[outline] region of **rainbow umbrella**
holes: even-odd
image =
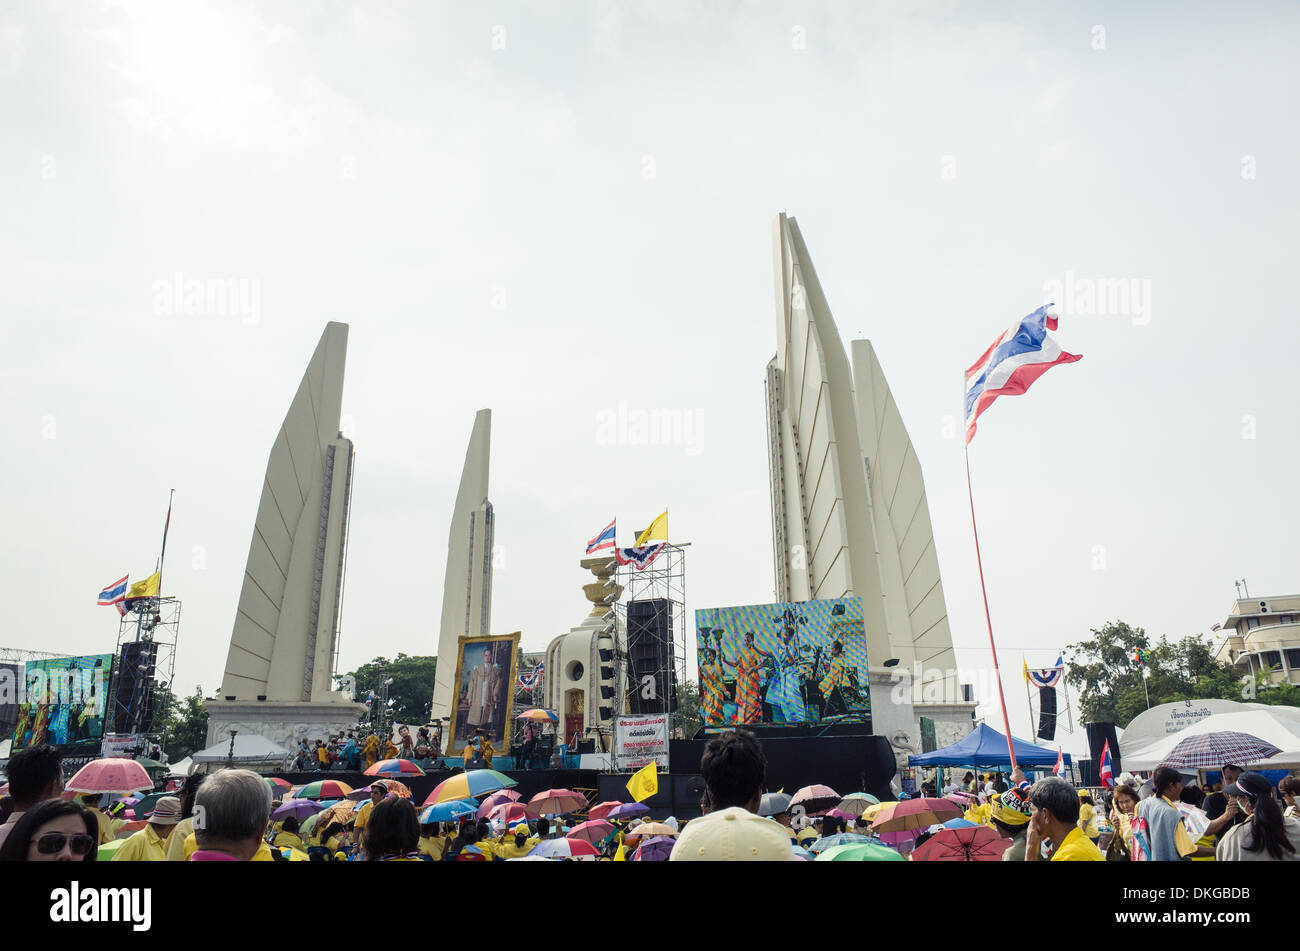
[[[489,769],[477,769],[455,775],[437,785],[422,804],[426,806],[458,799],[473,797],[515,786],[517,782],[503,773]]]
[[[429,806],[419,816],[420,824],[426,824],[440,822],[454,822],[465,816],[475,815],[478,807],[472,799],[464,799],[451,801]]]
[[[393,778],[384,778],[364,787],[353,790],[346,798],[356,801],[366,801],[370,799],[372,787],[378,783],[383,783],[385,794],[391,794],[400,798],[413,799],[412,794],[409,788],[403,783]]]
[[[425,771],[412,761],[404,759],[387,759],[375,763],[364,771],[365,775],[389,777],[410,776],[425,776]]]
[[[566,838],[579,840],[594,844],[603,840],[615,831],[615,827],[610,822],[599,820],[589,820],[575,826],[566,834]]]
[[[333,780],[320,780],[305,785],[297,792],[293,798],[318,800],[333,799],[343,799],[353,792],[353,788],[347,784]]]
[[[558,723],[558,717],[550,711],[540,708],[530,708],[517,716],[516,720],[530,720],[536,722]]]
[[[270,787],[273,795],[281,795],[292,790],[294,786],[286,780],[278,777],[263,777]]]

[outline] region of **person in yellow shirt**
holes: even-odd
[[[1080,804],[1078,826],[1095,845],[1100,834],[1096,818],[1096,812],[1091,795],[1087,789],[1081,789],[1078,793]]]
[[[367,736],[362,748],[362,752],[366,762],[366,769],[372,766],[378,761],[380,752],[380,741],[376,734],[372,733]]]
[[[298,833],[299,823],[295,816],[287,816],[281,824],[281,830],[274,838],[272,844],[278,848],[286,847],[301,850],[306,850],[301,837]]]
[[[840,689],[848,685],[846,664],[843,654],[843,645],[838,639],[832,643],[830,661],[827,673],[818,685],[824,700],[825,717],[845,713],[847,709]]]
[[[505,860],[524,857],[531,851],[537,840],[530,840],[529,827],[525,824],[519,824],[510,833],[502,837],[502,841],[493,848],[496,859]]]
[[[1055,846],[1050,861],[1105,861],[1101,851],[1087,837],[1079,826],[1079,798],[1073,786],[1059,777],[1053,776],[1040,780],[1031,787],[1029,795],[1032,812],[1026,842],[1025,861],[1040,861],[1040,844],[1045,838]]]
[[[155,809],[146,826],[132,835],[114,852],[113,861],[165,861],[167,839],[181,819],[181,805],[179,797],[167,796],[158,800]]]
[[[98,838],[101,845],[114,840],[118,831],[124,823],[120,820],[112,818],[96,806],[101,794],[82,794],[79,798],[83,805],[93,813],[98,826]]]
[[[358,843],[363,842],[364,831],[370,820],[374,808],[380,803],[384,801],[387,795],[387,786],[381,782],[371,783],[370,792],[370,801],[364,804],[357,813],[354,822],[354,834]]]
[[[384,759],[393,759],[398,757],[398,747],[392,742],[391,738],[385,742],[383,755]]]
[[[166,857],[166,861],[184,861],[187,857],[185,850],[186,841],[190,838],[194,830],[194,821],[193,812],[195,797],[200,786],[205,778],[204,774],[199,773],[187,776],[179,793],[182,809],[182,818],[168,838]]]

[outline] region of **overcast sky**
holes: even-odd
[[[1030,736],[1019,663],[1048,666],[1062,647],[1115,618],[1175,639],[1223,620],[1243,576],[1255,597],[1295,593],[1300,441],[1291,289],[1299,208],[1295,4],[795,3],[165,3],[9,3],[0,8],[0,425],[7,647],[83,653],[112,650],[118,619],[94,594],[124,572],[143,579],[156,561],[169,489],[177,489],[164,587],[184,602],[176,689],[219,687],[268,452],[326,320],[350,323],[343,427],[358,451],[340,662],[345,671],[377,655],[435,653],[450,514],[475,409],[493,408],[491,492],[502,559],[495,574],[493,625],[538,650],[584,617],[584,542],[617,515],[622,543],[667,505],[672,539],[689,542],[689,609],[773,600],[763,373],[776,347],[770,220],[783,209],[798,219],[843,339],[872,339],[923,466],[958,661],[972,671],[989,666],[959,436],[963,373],[1005,326],[1037,307],[1056,281],[1065,293],[1058,342],[1085,359],[1047,374],[1027,397],[1001,400],[983,416],[970,453],[988,592],[1015,732]],[[622,411],[680,410],[693,426],[672,446],[610,443],[598,424]],[[176,280],[236,280],[240,301],[168,301],[165,289]]]

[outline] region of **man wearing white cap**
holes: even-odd
[[[705,815],[688,822],[669,856],[669,861],[796,861],[786,830],[779,823],[756,814],[761,800],[766,764],[761,747],[753,734],[743,730],[723,733],[707,742],[699,769],[706,785]]]
[[[126,839],[113,855],[113,861],[165,861],[167,840],[181,818],[182,809],[180,799],[174,796],[165,796],[158,800],[146,826]]]

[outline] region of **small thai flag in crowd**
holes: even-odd
[[[101,606],[113,605],[117,607],[119,614],[124,616],[126,612],[124,606],[128,585],[128,575],[105,587],[99,594],[97,604]]]
[[[977,417],[1000,396],[1023,395],[1035,380],[1053,366],[1078,361],[1082,356],[1065,352],[1046,332],[1057,329],[1059,320],[1049,304],[1041,307],[1001,334],[993,344],[966,372],[965,419],[967,445],[975,434]]]
[[[616,520],[612,520],[596,537],[589,542],[586,551],[587,555],[605,549],[612,549],[616,547]]]
[[[1113,763],[1108,738],[1104,744],[1099,766],[1099,777],[1104,788],[1111,788],[1114,784]]]
[[[1064,776],[1065,770],[1063,759],[1063,752],[1062,747],[1058,746],[1058,758],[1056,763],[1053,768],[1053,773],[1058,776]]]

